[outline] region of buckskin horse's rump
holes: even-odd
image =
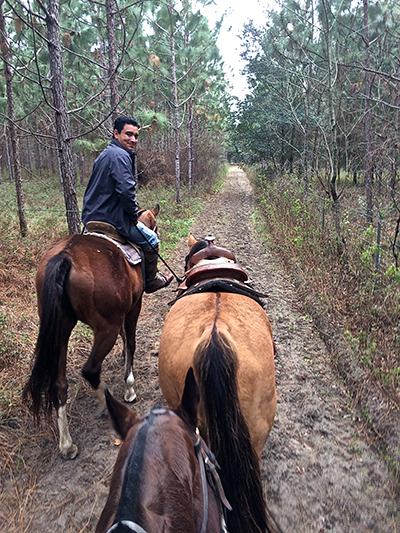
[[[239,401],[250,432],[251,439],[256,453],[260,457],[275,417],[276,399],[274,364],[274,349],[271,326],[267,316],[258,303],[246,296],[226,293],[206,293],[189,295],[177,301],[168,313],[163,330],[159,353],[159,379],[161,388],[171,408],[176,408],[180,402],[187,370],[194,362],[194,355],[201,338],[211,335],[211,330],[215,327],[218,332],[222,332],[230,339],[238,354],[237,380]],[[201,413],[200,408],[200,428],[205,426]],[[196,380],[200,379],[194,366]]]

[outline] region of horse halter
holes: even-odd
[[[218,474],[216,469],[218,465],[214,455],[204,442],[200,435],[198,428],[196,428],[196,440],[193,444],[200,471],[203,500],[203,518],[200,533],[206,533],[208,518],[208,501],[207,478],[208,473],[212,480],[210,484],[221,504],[230,511],[232,509],[226,497]],[[135,533],[148,533],[138,524],[130,520],[122,519],[115,523],[108,529],[107,533],[112,533],[117,530],[122,525],[125,531],[131,531]],[[164,414],[172,414],[178,416],[172,411],[162,407],[154,407],[151,411],[144,419],[148,419],[150,415],[156,416]],[[221,513],[221,533],[227,532],[223,515],[225,514]]]

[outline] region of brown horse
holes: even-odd
[[[270,323],[256,292],[243,283],[247,278],[245,272],[238,266],[232,253],[214,245],[211,238],[207,241],[198,241],[190,234],[189,241],[190,252],[186,260],[185,282],[180,286],[183,293],[173,305],[166,318],[159,347],[159,380],[161,388],[169,406],[174,409],[179,405],[188,368],[192,366],[200,391],[199,428],[221,467],[221,477],[225,492],[233,508],[232,512],[228,514],[228,532],[233,533],[275,531],[266,509],[261,482],[260,465],[262,451],[273,423],[276,407],[276,398],[274,364],[274,346]]]
[[[143,288],[142,266],[139,262],[133,266],[129,264],[119,247],[108,239],[91,234],[83,235],[74,234],[63,237],[47,249],[37,269],[36,282],[40,328],[35,350],[35,360],[31,375],[24,389],[23,399],[30,397],[32,414],[38,421],[42,408],[50,415],[53,405],[57,411],[60,436],[59,447],[62,457],[74,459],[79,451],[72,441],[69,430],[66,413],[67,389],[66,369],[67,349],[70,335],[78,320],[90,326],[94,334],[94,342],[88,359],[81,372],[95,390],[101,403],[105,409],[104,388],[100,378],[102,362],[113,347],[119,333],[123,337],[125,365],[125,401],[133,401],[136,396],[133,386],[134,380],[132,367],[135,348],[136,326],[141,307]],[[158,204],[155,209],[141,211],[139,219],[152,230],[157,230],[156,219],[159,209]]]
[[[176,411],[160,407],[154,407],[147,416],[140,417],[127,407],[116,400],[106,391],[107,406],[115,428],[124,440],[114,467],[108,498],[96,528],[96,533],[115,533],[133,531],[137,533],[222,533],[222,506],[230,507],[226,500],[214,464],[215,459],[196,430],[199,391],[191,368],[187,375],[181,403]]]

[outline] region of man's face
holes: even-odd
[[[114,133],[114,137],[121,145],[124,149],[131,151],[135,151],[137,143],[137,140],[139,132],[138,127],[129,124],[125,124],[120,134],[115,128]]]

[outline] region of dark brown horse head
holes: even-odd
[[[160,207],[158,203],[153,210],[146,210],[139,208],[138,215],[138,220],[144,224],[146,226],[157,233],[158,231],[157,223],[156,218],[159,215]]]
[[[185,386],[182,398],[181,403],[176,410],[176,414],[182,419],[190,430],[194,432],[197,426],[197,413],[200,397],[199,390],[194,377],[193,369],[189,368],[186,378]],[[114,429],[121,438],[125,440],[131,428],[136,424],[140,423],[145,417],[140,418],[139,415],[113,397],[107,389],[105,389],[105,394],[107,407]]]
[[[191,232],[188,239],[189,253],[185,258],[185,271],[187,271],[189,267],[189,263],[193,255],[200,251],[201,250],[207,247],[208,244],[206,240],[202,239],[198,239],[194,237],[194,236]]]
[[[207,527],[205,531],[209,533],[221,530],[221,518],[216,497],[201,474],[202,447],[199,448],[200,438],[196,432],[199,391],[191,368],[187,374],[183,396],[178,409],[174,411],[157,405],[146,416],[140,417],[126,406],[115,399],[106,391],[107,406],[115,429],[124,440],[114,467],[108,499],[102,513],[96,529],[96,533],[125,531],[123,524],[127,522],[135,527],[134,531],[143,530],[149,533],[163,531],[167,533],[182,531],[196,533],[201,531],[206,516]]]

